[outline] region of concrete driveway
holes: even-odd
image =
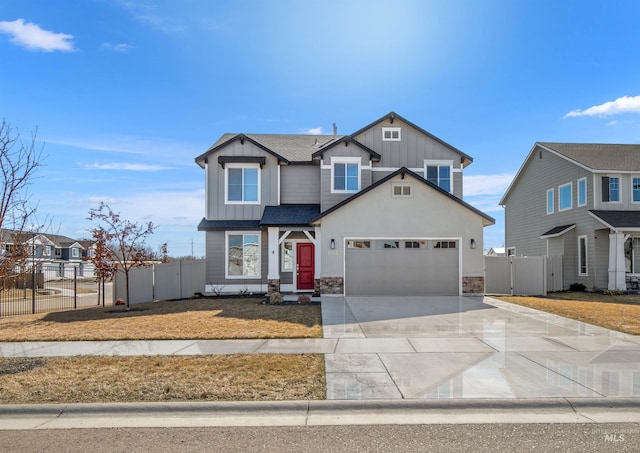
[[[398,399],[461,398],[640,397],[640,338],[612,331],[485,297],[323,297],[322,312],[325,338],[338,339],[334,353],[326,354],[327,399]]]

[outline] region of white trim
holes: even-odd
[[[383,127],[381,128],[382,132],[382,141],[401,141],[401,130],[402,128],[398,126],[393,126],[395,127]],[[398,137],[396,138],[391,137],[386,139],[385,135],[385,131],[386,132],[391,132],[391,136],[392,136],[394,131],[398,133]]]
[[[588,250],[588,235],[582,235],[578,237],[578,276],[588,276],[588,259],[589,255]],[[585,242],[585,255],[584,259],[585,263],[585,272],[582,272],[582,266],[581,264],[582,260],[580,243],[583,238]]]
[[[394,172],[400,169],[402,167],[372,167],[371,170],[373,172]],[[410,171],[417,173],[423,173],[424,171],[424,167],[420,168],[409,168]]]
[[[215,287],[222,288],[221,294],[239,294],[240,291],[246,291],[250,293],[263,293],[267,292],[267,284],[250,284],[246,285],[240,284],[232,284],[228,285],[224,284],[205,284],[205,293],[213,293],[215,288]]]
[[[549,215],[553,214],[555,211],[555,197],[554,188],[550,188],[552,189],[547,189],[546,194],[546,202],[545,200],[546,206],[546,214]],[[551,194],[551,205],[550,207],[549,198],[549,194]],[[549,209],[551,206],[551,210]]]
[[[640,200],[636,201],[634,201],[633,196],[633,192],[634,188],[633,187],[634,183],[633,182],[634,178],[636,179],[640,179],[640,175],[631,175],[630,180],[631,187],[630,190],[630,200],[631,204],[640,204]]]
[[[248,231],[225,231],[225,278],[228,279],[248,280],[253,279],[260,279],[262,275],[261,263],[262,259],[262,239],[262,235],[260,230]],[[229,275],[229,271],[228,267],[229,261],[229,242],[228,237],[231,235],[242,235],[244,238],[244,235],[256,235],[258,238],[258,250],[259,254],[258,259],[258,264],[257,275],[253,275],[249,276],[242,275],[238,276],[234,275]]]
[[[573,187],[572,182],[568,182],[568,183],[558,186],[558,212],[561,212],[571,210],[573,207],[573,190],[572,192]],[[562,189],[567,187],[568,185],[569,189],[569,194],[570,200],[569,207],[562,208],[562,202],[561,204],[562,198],[562,192],[561,194]]]
[[[577,180],[577,206],[579,207],[586,206],[587,204],[587,196],[588,190],[587,177],[582,177]],[[581,182],[584,182],[584,203],[580,203],[580,186]]]
[[[623,193],[622,192],[622,179],[621,175],[616,173],[617,174],[605,174],[601,175],[609,178],[609,201],[602,201],[602,193],[600,197],[601,203],[614,204],[622,204]],[[618,181],[618,200],[611,201],[611,178],[616,178]],[[602,190],[602,176],[600,179],[600,188],[602,192]]]
[[[391,198],[413,198],[414,194],[413,187],[413,183],[401,182],[394,182],[390,184],[391,190]],[[395,188],[397,187],[402,188],[400,194],[395,194]],[[404,194],[404,190],[405,186],[409,188],[409,194]]]
[[[290,235],[292,231],[290,230],[286,230],[283,235],[279,238],[278,244],[280,244],[285,241],[286,238]]]
[[[281,203],[281,167],[278,163],[277,168],[277,205],[279,206]]]
[[[424,159],[423,178],[428,180],[428,176],[427,169],[428,166],[439,166],[437,167],[445,166],[449,167],[449,171],[450,175],[449,180],[450,186],[448,192],[453,193],[454,186],[453,175],[453,160],[430,160]],[[440,178],[438,173],[438,182],[435,184],[439,187],[442,188],[439,183]],[[439,174],[439,168],[438,171]]]
[[[293,283],[289,285],[291,285],[293,291],[298,291],[297,284],[297,244],[303,243],[312,244],[314,247],[314,280],[315,278],[315,268],[317,252],[317,248],[313,241],[305,239],[291,239],[286,241],[284,241],[280,246],[281,260],[280,266],[281,272],[292,273],[292,277]],[[292,242],[292,270],[286,270],[283,268],[284,262],[284,242]],[[305,290],[299,290],[302,291],[312,291],[307,289]],[[281,286],[281,292],[285,290]],[[286,291],[292,291],[290,289]]]
[[[245,163],[228,163],[225,165],[224,184],[224,199],[226,205],[261,205],[261,169],[259,164]],[[257,168],[258,171],[257,176],[257,201],[229,201],[228,196],[228,170],[231,168]],[[243,199],[244,197],[244,171],[243,173]]]
[[[331,157],[331,176],[330,180],[331,188],[330,193],[346,194],[351,194],[359,192],[361,189],[362,178],[361,171],[361,157],[337,157]],[[356,190],[338,190],[334,188],[335,186],[334,175],[335,177],[335,164],[345,164],[345,179],[347,171],[346,165],[351,164],[357,164],[358,168],[358,186]],[[345,180],[345,188],[346,186],[346,178]]]

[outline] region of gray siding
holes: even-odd
[[[327,168],[322,169],[320,178],[321,184],[321,211],[325,211],[353,195],[353,193],[332,193],[331,166],[331,157],[357,157],[361,158],[361,166],[369,166],[370,155],[355,145],[346,146],[338,145],[338,146],[323,154],[323,166]],[[361,180],[360,182],[362,190],[368,187],[372,184],[372,171],[367,169],[362,169],[360,176]]]
[[[261,216],[265,205],[278,205],[278,164],[276,158],[246,140],[243,146],[240,141],[236,141],[209,157],[208,164],[207,185],[208,203],[206,211],[206,218],[210,220],[259,220]],[[260,173],[260,205],[225,204],[225,171],[218,162],[218,156],[266,156],[266,163]]]
[[[603,290],[608,288],[608,282],[609,238],[609,229],[600,229],[595,231],[594,242],[595,249],[594,260],[594,289],[599,289]]]
[[[632,196],[632,182],[633,178],[640,178],[640,174],[630,174],[608,173],[606,174],[597,174],[595,177],[595,188],[596,196],[595,203],[596,209],[607,210],[640,210],[640,203],[634,203]],[[603,176],[616,177],[620,178],[620,202],[602,202],[602,182],[601,180]]]
[[[261,231],[261,271],[262,277],[254,279],[227,279],[225,276],[225,231],[206,231],[206,238],[206,284],[210,284],[219,286],[232,285],[239,285],[262,284],[267,283],[268,265],[268,235],[267,231]]]
[[[316,165],[287,165],[281,167],[280,171],[281,185],[281,192],[280,201],[284,204],[319,204],[321,196],[320,175],[320,168]]]

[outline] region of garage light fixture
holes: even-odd
[[[332,238],[330,241],[330,249],[333,250],[336,248],[335,239]]]
[[[476,246],[476,242],[474,238],[471,238],[470,243],[470,248],[472,249],[476,249],[477,245]]]

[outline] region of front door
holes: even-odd
[[[311,243],[297,243],[296,251],[297,265],[297,290],[314,290],[314,245]]]

